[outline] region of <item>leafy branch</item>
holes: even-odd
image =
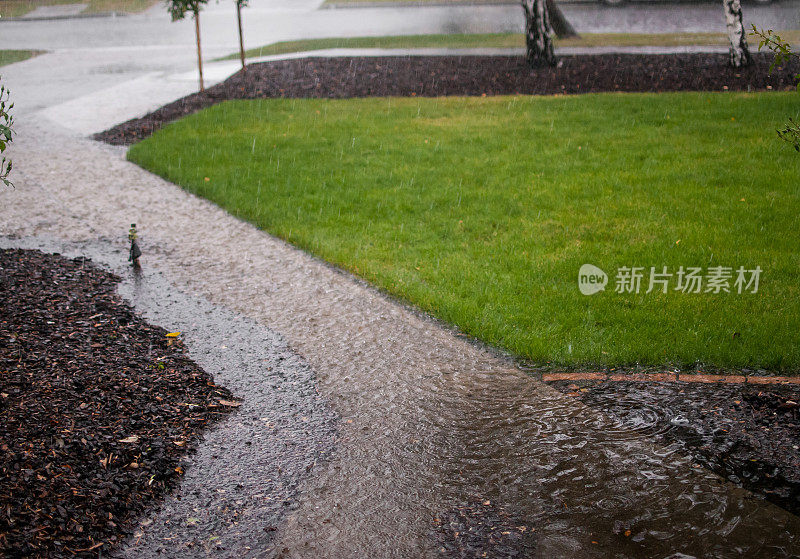
[[[4,153],[8,145],[12,141],[13,125],[13,117],[10,112],[14,105],[10,100],[10,94],[6,86],[0,85],[0,153]],[[14,186],[8,177],[12,169],[12,161],[3,156],[0,160],[0,181],[7,186]]]
[[[772,30],[760,30],[754,25],[752,25],[752,35],[759,38],[759,52],[762,48],[766,48],[774,53],[774,58],[769,69],[770,74],[777,68],[790,61],[794,58],[800,58],[798,54],[794,52],[790,44]],[[782,129],[777,131],[778,137],[788,143],[792,144],[796,151],[800,152],[800,125],[790,117],[788,124]],[[800,93],[800,73],[794,75],[797,84],[797,88]]]
[[[798,54],[793,52],[791,45],[772,30],[759,30],[755,25],[751,25],[753,32],[750,34],[759,38],[759,51],[766,47],[769,50],[773,52],[775,56],[770,66],[769,71],[771,73],[777,68],[788,62],[793,58],[799,58]],[[795,75],[795,79],[798,80],[798,90],[800,90],[800,73]]]
[[[782,129],[777,131],[779,138],[793,145],[796,151],[800,152],[800,125],[791,118],[789,118],[788,124]]]

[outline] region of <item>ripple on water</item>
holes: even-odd
[[[752,554],[787,557],[799,552],[797,518],[744,492],[697,465],[679,444],[654,444],[655,437],[677,426],[661,421],[657,407],[630,403],[619,403],[620,414],[610,417],[586,407],[579,399],[559,394],[519,371],[496,370],[417,376],[411,370],[392,378],[382,378],[381,390],[374,390],[375,380],[352,373],[345,389],[363,386],[357,398],[340,400],[344,415],[369,419],[371,429],[343,429],[340,468],[316,478],[315,507],[326,508],[328,499],[358,499],[358,507],[347,506],[343,522],[357,529],[336,533],[353,539],[336,547],[381,556],[419,556],[440,553],[422,539],[419,532],[439,517],[484,498],[536,530],[536,546],[527,556],[665,557],[678,552],[698,557],[730,557]],[[284,541],[290,550],[321,535],[308,519],[286,530]],[[396,526],[400,521],[408,530],[388,548],[375,539],[378,526]],[[341,393],[342,380],[328,376],[323,382],[324,392]],[[364,487],[368,492],[342,491],[341,487]],[[326,493],[321,486],[337,489]],[[336,556],[323,550],[321,556]]]

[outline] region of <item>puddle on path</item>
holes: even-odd
[[[328,461],[317,463],[299,487],[298,504],[269,544],[247,532],[241,533],[236,554],[243,554],[241,542],[249,537],[247,554],[286,557],[371,557],[510,556],[516,551],[527,557],[788,557],[800,555],[800,519],[727,482],[695,463],[679,444],[658,445],[647,430],[626,425],[560,393],[485,352],[476,360],[466,360],[456,352],[475,354],[473,346],[459,341],[442,350],[441,340],[450,337],[429,320],[404,320],[430,341],[413,346],[426,355],[395,352],[391,334],[383,346],[370,342],[384,315],[342,340],[342,333],[327,329],[324,319],[312,327],[294,316],[282,318],[315,369],[319,391],[341,417],[337,450]],[[441,540],[441,522],[489,531],[495,517],[526,526],[525,535],[465,556]],[[222,294],[205,279],[207,296],[253,317],[263,311],[253,293],[244,298],[236,289],[248,289],[247,282],[226,285]],[[148,256],[151,268],[176,271],[154,247]],[[398,339],[412,338],[399,321],[393,336]],[[280,459],[285,447],[262,448]],[[243,452],[241,459],[259,460],[259,456]],[[488,512],[474,504],[488,502]],[[257,507],[251,518],[258,522]]]
[[[170,331],[178,331],[190,357],[242,401],[240,408],[205,432],[197,452],[184,459],[185,474],[178,489],[140,520],[133,533],[111,555],[124,558],[181,557],[258,557],[272,549],[277,528],[296,502],[298,483],[312,472],[316,464],[325,461],[335,447],[335,416],[316,390],[314,373],[276,334],[250,320],[176,290],[157,270],[145,269],[136,274],[127,264],[125,251],[105,243],[60,244],[41,239],[11,240],[0,237],[0,247],[32,248],[71,256],[85,256],[121,277],[118,292],[145,319]]]
[[[406,557],[432,555],[438,552],[425,537],[425,525],[434,526],[435,519],[472,501],[491,501],[536,531],[536,545],[529,557],[669,557],[677,553],[698,557],[779,557],[800,554],[798,518],[739,489],[694,464],[678,445],[655,447],[647,432],[628,428],[548,388],[522,373],[451,372],[422,379],[411,370],[387,379],[377,365],[373,377],[341,379],[323,378],[323,393],[336,394],[335,408],[354,422],[349,430],[344,425],[340,452],[328,468],[309,480],[303,507],[291,519],[283,538],[283,555],[334,557],[355,556]]]
[[[558,381],[551,384],[558,390],[610,415],[626,427],[663,444],[679,443],[696,461],[727,479],[754,492],[794,514],[800,511],[800,385],[706,384],[678,382],[609,382],[588,380],[584,381]]]

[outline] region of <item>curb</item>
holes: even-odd
[[[545,382],[563,381],[594,380],[614,382],[679,382],[713,384],[755,384],[759,385],[782,384],[789,384],[800,385],[800,377],[778,376],[717,375],[713,374],[671,373],[653,373],[611,374],[596,372],[598,373],[543,373],[541,380]]]

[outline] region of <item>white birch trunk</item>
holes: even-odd
[[[526,54],[528,63],[532,66],[538,66],[546,64],[555,65],[555,59],[552,40],[552,29],[547,8],[546,0],[522,0],[522,6],[525,14],[526,26]]]
[[[727,30],[730,43],[730,62],[732,66],[737,68],[750,64],[751,58],[742,19],[742,13],[740,0],[723,0],[723,6],[725,11]]]

